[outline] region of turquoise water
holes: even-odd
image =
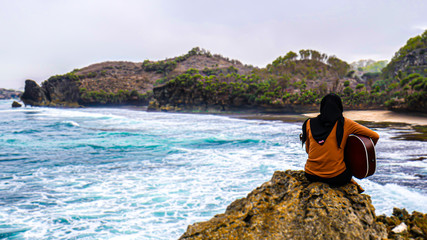
[[[0,101],[0,239],[176,239],[185,232],[188,225],[195,222],[208,220],[216,214],[224,212],[226,207],[237,198],[245,197],[249,192],[269,179],[275,170],[303,169],[306,155],[298,140],[301,123],[285,123],[277,121],[243,120],[221,116],[165,113],[155,113],[125,109],[92,108],[82,109],[29,108],[11,109],[11,101]],[[377,147],[378,171],[373,177],[360,181],[367,194],[371,195],[377,214],[390,214],[393,207],[405,207],[410,211],[415,210],[427,212],[427,186],[427,160],[412,160],[427,155],[426,143],[391,139],[399,131],[388,129],[377,129],[381,137]]]

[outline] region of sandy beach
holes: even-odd
[[[427,114],[405,113],[399,113],[386,110],[350,110],[348,111],[344,111],[343,116],[356,121],[363,121],[377,123],[402,123],[411,125],[415,126],[416,125],[427,126]],[[226,114],[232,117],[248,119],[276,120],[280,120],[286,122],[301,122],[310,117],[315,117],[320,113],[293,114],[259,114]]]
[[[344,116],[355,121],[361,122],[364,125],[371,128],[390,128],[412,130],[412,132],[402,132],[395,136],[394,139],[406,140],[427,141],[427,114],[405,113],[398,113],[386,110],[350,110],[348,111],[344,111]],[[287,122],[299,122],[301,123],[308,118],[315,117],[320,113],[307,113],[305,114],[236,114],[230,115],[231,117],[247,119],[273,120]]]
[[[343,116],[356,121],[382,122],[404,123],[414,125],[427,125],[427,116],[420,115],[408,113],[398,113],[386,110],[354,110],[350,111],[344,111]],[[309,114],[302,114],[307,117],[315,117],[320,113],[307,113]]]

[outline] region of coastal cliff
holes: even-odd
[[[245,65],[236,60],[231,60],[220,55],[212,54],[208,51],[196,47],[184,55],[168,59],[157,61],[151,61],[147,60],[138,63],[121,61],[97,63],[80,69],[76,69],[66,74],[53,76],[46,80],[39,86],[35,81],[29,80],[26,81],[25,92],[22,99],[25,104],[33,106],[74,107],[80,106],[133,105],[147,105],[152,98],[152,92],[153,88],[162,84],[179,75],[184,73],[190,69],[194,69],[209,72],[226,72],[230,69],[240,74],[249,74],[254,67]]]
[[[379,87],[386,89],[393,97],[386,103],[391,110],[402,111],[411,111],[427,113],[427,30],[422,34],[409,39],[406,44],[397,51],[389,64],[382,70],[382,80],[376,82]]]
[[[419,214],[412,218],[412,226],[399,233],[390,232],[394,227],[405,221],[409,224],[410,217],[408,213],[401,215],[402,211],[395,209],[396,216],[388,217],[380,216],[380,222],[374,212],[375,210],[368,195],[358,193],[356,185],[350,184],[336,188],[331,188],[328,184],[308,182],[304,175],[303,171],[294,171],[288,170],[284,172],[280,171],[275,172],[272,179],[254,190],[244,198],[236,200],[227,207],[225,213],[214,216],[211,220],[190,225],[187,230],[180,238],[181,240],[188,239],[382,239],[406,236],[422,239],[427,235],[426,221],[427,215]]]
[[[226,83],[228,82],[215,81],[203,79],[202,75],[183,74],[163,85],[153,89],[153,99],[148,106],[148,110],[155,111],[166,111],[177,112],[181,111],[212,112],[231,112],[233,111],[273,113],[293,112],[301,113],[315,111],[319,108],[316,104],[292,103],[285,103],[281,100],[271,105],[270,100],[263,98],[262,92],[257,92],[261,84],[252,83],[252,87],[236,82]]]
[[[279,57],[264,68],[255,69],[249,74],[241,75],[236,69],[230,68],[225,71],[214,70],[208,71],[200,71],[196,69],[190,69],[183,74],[176,76],[163,84],[153,89],[153,99],[149,106],[149,110],[174,111],[233,111],[278,112],[303,112],[316,110],[321,96],[329,92],[337,92],[345,95],[359,84],[358,80],[346,74],[350,66],[345,62],[333,56],[328,56],[314,50],[300,50],[298,54],[291,51],[284,56]],[[368,107],[371,103],[367,101],[354,107]],[[349,103],[345,106],[353,104]]]
[[[23,98],[24,103],[35,106],[65,106],[148,105],[148,109],[154,111],[186,111],[221,112],[228,111],[277,112],[308,112],[317,110],[320,99],[327,93],[334,92],[341,96],[344,107],[349,110],[388,109],[399,111],[427,112],[427,30],[422,35],[409,39],[406,45],[401,48],[382,72],[369,72],[359,76],[355,69],[351,69],[349,64],[335,56],[328,56],[315,50],[303,49],[297,53],[290,51],[283,56],[279,56],[264,68],[259,68],[243,64],[237,60],[232,60],[197,47],[180,56],[159,61],[129,62],[106,62],[94,64],[81,69],[76,69],[67,74],[54,76],[43,82],[41,88],[34,82],[28,82]],[[378,65],[375,71],[385,64],[384,60],[382,65]]]

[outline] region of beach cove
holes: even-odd
[[[11,101],[0,101],[1,124],[0,140],[1,144],[0,203],[0,221],[2,236],[19,239],[56,238],[84,238],[88,239],[111,238],[176,239],[184,233],[188,225],[212,218],[215,214],[222,213],[231,202],[246,195],[255,188],[270,179],[275,170],[303,170],[306,155],[298,139],[302,120],[284,122],[253,119],[238,119],[234,117],[204,114],[150,112],[116,108],[89,108],[71,109],[49,108],[29,108],[11,109]],[[360,182],[372,199],[377,214],[391,214],[393,207],[405,208],[409,211],[427,212],[425,204],[427,200],[426,171],[426,142],[393,139],[402,132],[411,132],[411,129],[375,128],[381,137],[377,147],[378,170],[375,175]]]

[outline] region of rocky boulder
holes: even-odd
[[[191,224],[180,239],[384,239],[387,235],[385,224],[376,222],[375,210],[368,195],[359,194],[355,185],[351,184],[336,188],[331,188],[328,184],[308,182],[304,175],[303,171],[294,171],[289,170],[285,172],[279,171],[275,172],[271,180],[249,193],[247,197],[235,201],[228,206],[224,214],[217,215],[209,221]]]
[[[75,107],[79,106],[78,101],[80,98],[78,83],[78,79],[73,77],[73,75],[68,74],[62,75],[53,76],[43,83],[41,87],[33,80],[25,80],[25,91],[21,98],[25,105],[38,106],[66,107]]]
[[[19,103],[20,102],[15,101],[13,101],[12,106],[11,104],[12,108],[18,108],[23,106]]]
[[[57,106],[67,106],[71,104],[75,104],[75,106],[80,98],[78,82],[78,78],[72,74],[67,74],[63,75],[58,75],[51,77],[46,81],[43,82],[42,87],[46,90],[46,94],[52,105]]]
[[[382,222],[386,225],[389,239],[413,239],[420,240],[427,239],[427,214],[419,213],[421,212],[413,211],[411,215],[404,209],[394,208],[392,216],[388,216],[382,215],[378,217],[378,221]]]

